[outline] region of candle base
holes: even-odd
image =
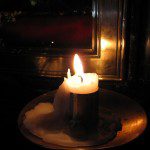
[[[87,94],[77,94],[71,93],[70,96],[70,108],[69,125],[69,129],[73,132],[71,132],[73,137],[79,138],[84,140],[89,137],[86,135],[90,135],[96,132],[97,132],[97,127],[99,119],[99,93],[98,91],[93,93]]]

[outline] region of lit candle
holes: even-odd
[[[74,59],[74,63],[75,75],[71,76],[70,69],[68,69],[67,76],[67,78],[65,78],[67,84],[70,92],[72,93],[79,94],[88,94],[93,93],[97,91],[98,91],[98,75],[95,73],[84,73],[83,70],[82,64],[80,59],[78,55],[76,54],[75,53]]]
[[[87,138],[86,134],[90,132],[92,133],[93,131],[97,132],[97,126],[99,118],[99,101],[98,94],[99,96],[98,87],[98,75],[95,73],[84,73],[82,63],[78,55],[76,54],[75,53],[74,60],[74,67],[75,73],[72,77],[71,74],[70,69],[68,69],[67,76],[64,80],[63,84],[66,85],[67,88],[70,94],[69,99],[70,100],[65,99],[69,102],[68,113],[69,118],[71,125],[70,123],[70,128],[72,136],[76,138]]]
[[[97,127],[99,119],[99,100],[98,75],[95,73],[84,73],[82,63],[77,53],[74,57],[74,65],[75,73],[72,77],[70,70],[68,68],[67,77],[68,78],[64,78],[64,81],[59,88],[55,96],[54,103],[54,111],[59,118],[68,122],[69,128],[69,134],[74,137],[77,138],[87,138],[87,133],[91,132],[89,133],[97,132]]]

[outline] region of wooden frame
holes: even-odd
[[[40,74],[48,76],[65,76],[66,72],[67,72],[67,68],[71,68],[73,71],[72,67],[73,53],[79,53],[83,62],[83,64],[85,72],[95,72],[99,75],[99,79],[102,80],[122,80],[123,78],[123,61],[124,57],[125,31],[125,11],[126,1],[120,0],[94,0],[93,13],[95,13],[94,20],[95,25],[94,23],[93,37],[94,35],[93,42],[94,48],[91,50],[84,52],[78,51],[74,51],[71,55],[67,55],[55,56],[51,58],[50,58],[43,56],[38,58],[38,61],[42,60],[45,62],[50,61],[50,63],[46,63],[46,65],[43,69],[43,65],[42,64],[39,68]],[[102,49],[102,44],[106,45],[106,49]],[[109,46],[107,49],[107,41]]]
[[[19,53],[19,57],[23,58],[22,60],[26,59],[27,56],[31,63],[30,66],[34,65],[32,73],[36,69],[36,73],[40,76],[53,77],[62,77],[66,76],[67,69],[71,67],[71,71],[73,74],[73,69],[72,64],[74,54],[77,53],[79,54],[83,62],[84,70],[86,72],[96,72],[99,76],[99,80],[122,80],[123,76],[123,64],[124,56],[125,34],[125,18],[126,0],[93,0],[92,13],[93,20],[92,41],[92,49],[75,50],[70,52],[69,50],[62,51],[58,49],[54,49],[49,52],[47,48],[46,49],[42,48],[43,51],[40,53],[34,53],[30,52],[30,50],[26,53]],[[21,51],[26,50],[26,48],[22,48]],[[13,68],[17,70],[16,66]]]

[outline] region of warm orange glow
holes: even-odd
[[[74,60],[74,66],[75,74],[78,75],[82,75],[83,73],[83,68],[82,63],[78,55],[76,54],[75,53]]]
[[[107,41],[103,39],[101,39],[101,50],[102,50],[106,49],[107,45]]]
[[[112,44],[111,41],[107,40],[103,38],[101,40],[101,50],[106,50],[106,48],[110,48]]]

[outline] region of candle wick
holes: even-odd
[[[79,75],[77,76],[81,78],[81,82],[83,82],[83,77]]]

